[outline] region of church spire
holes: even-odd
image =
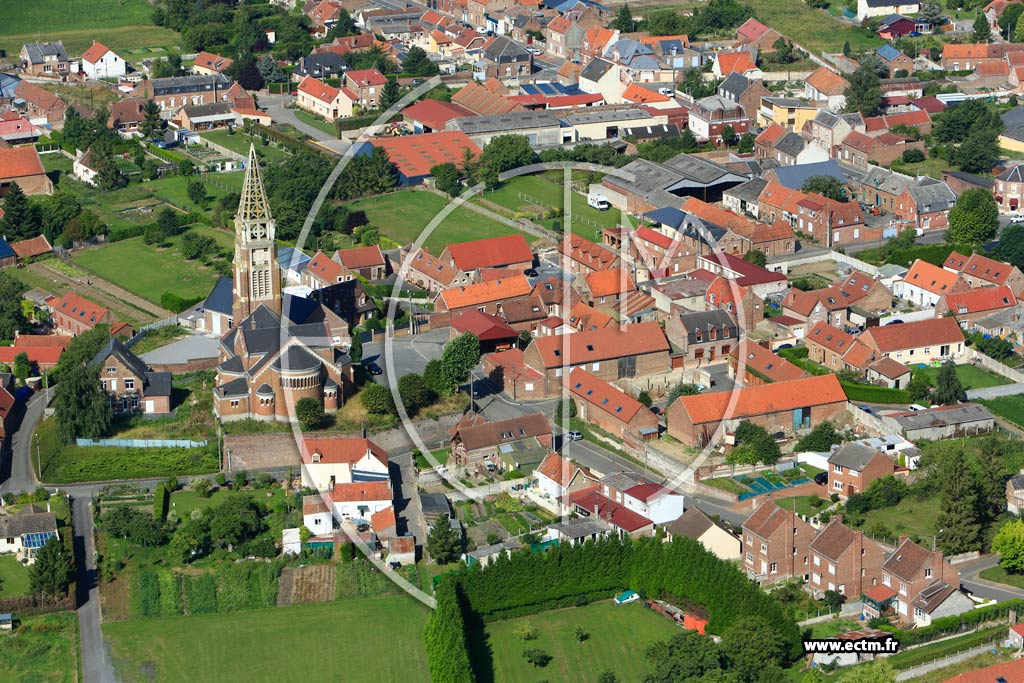
[[[254,144],[250,144],[250,148],[245,177],[236,219],[236,224],[246,221],[253,221],[266,222],[271,220],[270,210],[262,180]]]

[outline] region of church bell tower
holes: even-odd
[[[251,144],[239,206],[235,219],[235,249],[233,267],[233,321],[236,326],[262,304],[277,313],[281,313],[280,268],[276,257],[275,234],[275,225],[263,185],[254,146]]]

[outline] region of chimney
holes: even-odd
[[[595,517],[599,517],[599,515],[600,507],[598,503],[594,503],[594,513]]]
[[[903,533],[899,535],[897,545],[900,545],[908,539],[908,535],[904,533]]]

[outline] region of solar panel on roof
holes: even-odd
[[[56,532],[52,531],[48,531],[46,532],[34,532],[23,535],[23,545],[29,549],[37,549],[42,547],[48,539],[56,535]]]

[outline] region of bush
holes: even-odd
[[[170,291],[166,291],[161,295],[160,306],[175,313],[180,313],[184,311],[207,298],[200,296],[184,298]]]
[[[187,602],[188,615],[204,614],[218,613],[217,591],[216,582],[211,574],[206,573],[195,576],[186,574],[181,578]]]
[[[170,491],[167,485],[163,483],[158,484],[154,492],[154,519],[162,523],[166,520],[169,508],[170,498]]]
[[[923,151],[919,149],[906,149],[902,155],[902,161],[905,163],[915,163],[925,161],[925,155]]]
[[[160,583],[156,571],[144,569],[138,571],[134,574],[131,589],[130,609],[132,618],[139,618],[161,616]]]

